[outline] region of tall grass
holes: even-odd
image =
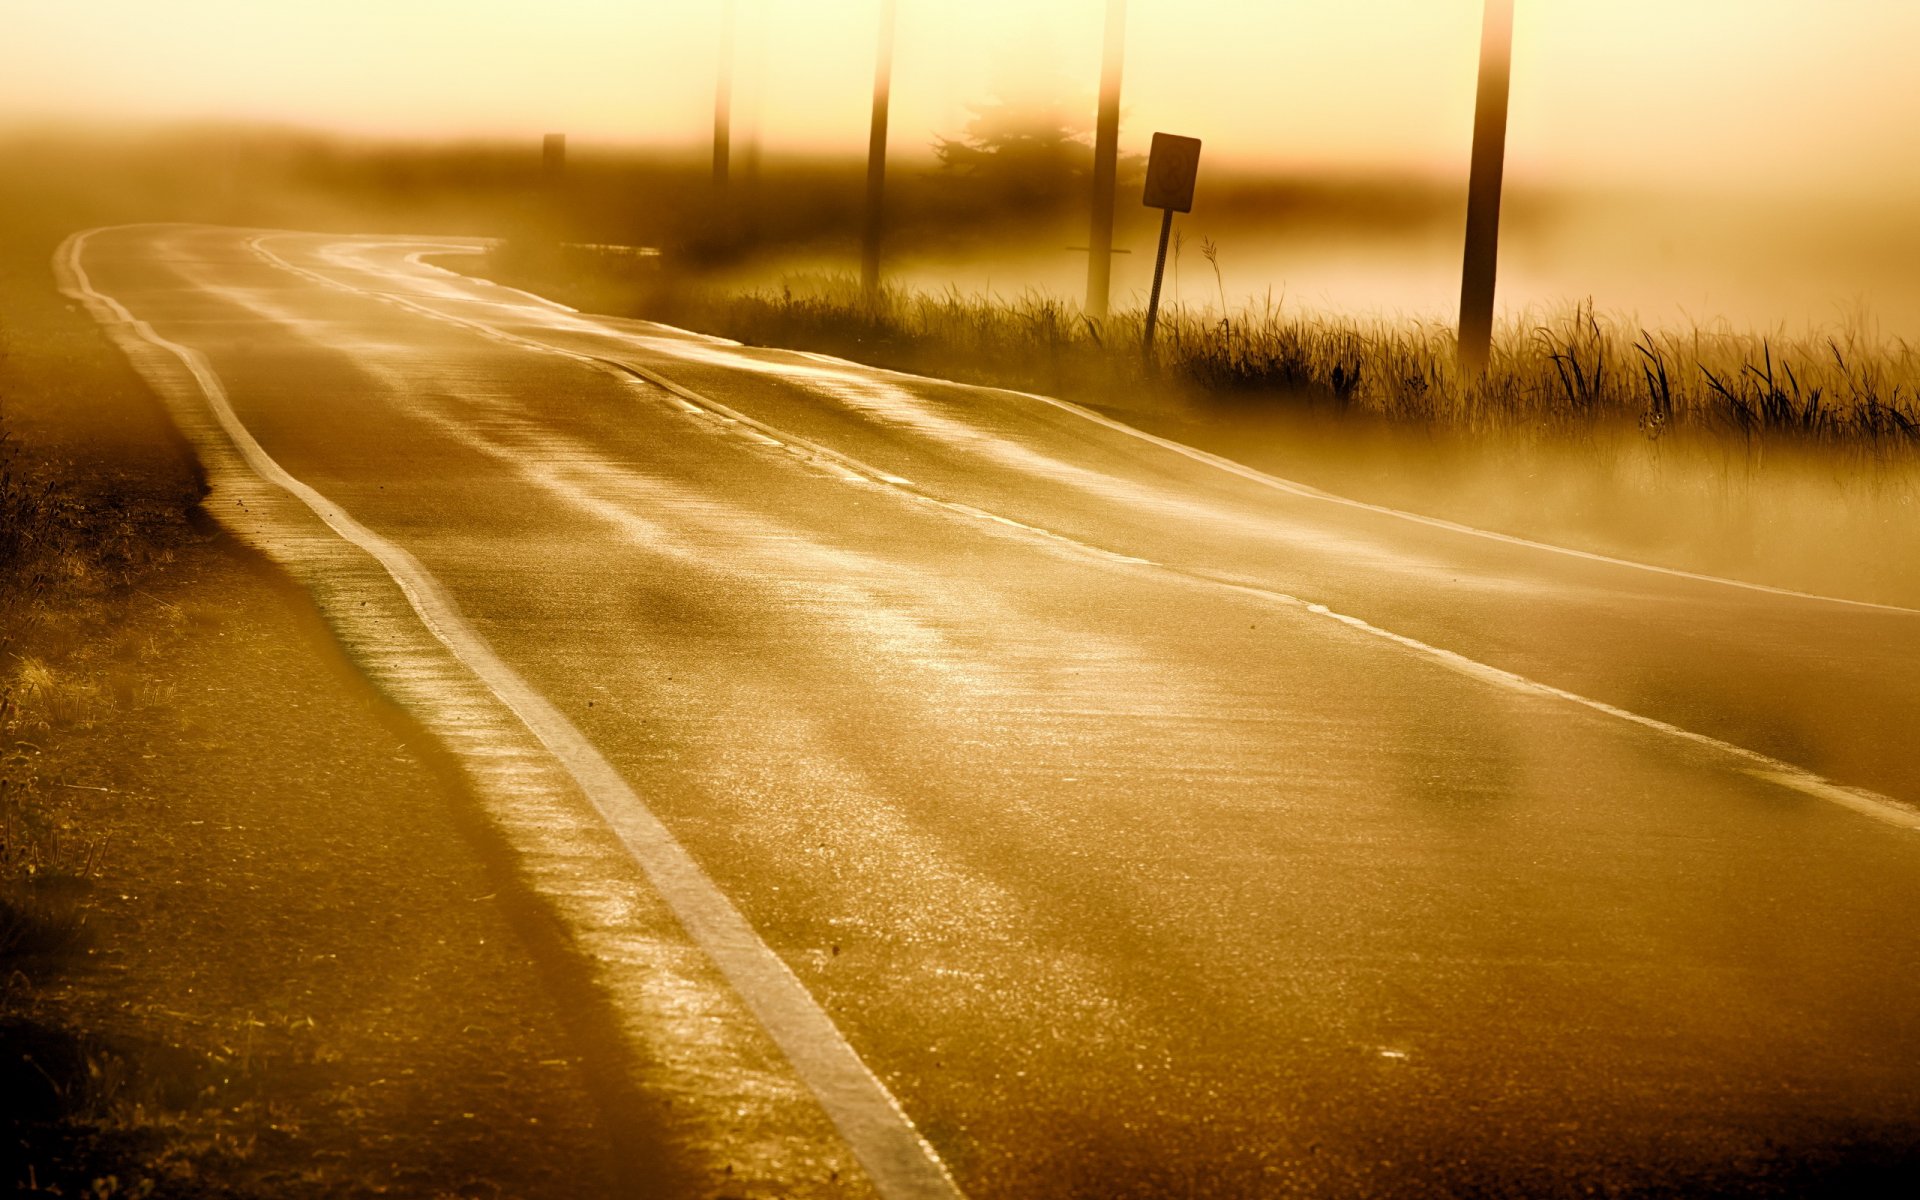
[[[1559,313],[1508,322],[1499,332],[1486,377],[1463,380],[1456,367],[1454,331],[1435,323],[1304,315],[1270,298],[1244,308],[1175,306],[1161,315],[1159,339],[1150,360],[1140,352],[1143,314],[1132,310],[1097,324],[1069,302],[1036,291],[1008,296],[887,290],[871,305],[850,276],[792,278],[777,288],[680,296],[672,305],[679,319],[747,342],[830,350],[885,365],[948,374],[972,381],[1068,392],[1167,385],[1219,401],[1320,406],[1461,429],[1571,428],[1602,423],[1627,424],[1654,440],[1685,429],[1749,442],[1788,442],[1899,454],[1920,450],[1920,349],[1902,339],[1875,338],[1858,327],[1800,335],[1748,333],[1724,327],[1652,332],[1579,304]]]
[[[4,424],[0,420],[0,655],[9,655],[20,640],[27,635],[43,613],[43,603],[52,582],[50,549],[58,532],[60,501],[54,481],[26,470]]]

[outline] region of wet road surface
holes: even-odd
[[[1330,498],[1143,435],[1074,406],[575,313],[432,265],[458,243],[150,225],[99,231],[71,244],[60,270],[163,394],[210,466],[210,508],[306,579],[349,651],[463,755],[611,993],[630,994],[631,1034],[688,1111],[689,1154],[717,1147],[743,1189],[840,1191],[864,1170],[881,1193],[985,1196],[1798,1193],[1920,1170],[1920,613],[1716,581],[1541,547]],[[622,859],[589,809],[597,803],[627,840],[666,839],[665,858]],[[679,929],[700,886],[719,932]],[[875,1163],[920,1145],[938,1165]],[[794,1069],[796,1040],[837,1044]]]

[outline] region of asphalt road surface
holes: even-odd
[[[1920,613],[1713,580],[1543,547],[1332,498],[1139,433],[1079,407],[581,314],[434,266],[460,243],[155,225],[95,231],[69,242],[55,268],[161,390],[209,467],[212,509],[303,577],[356,659],[453,746],[627,1022],[636,1079],[665,1099],[683,1178],[744,1191],[986,1196],[1800,1194],[1920,1176]]]

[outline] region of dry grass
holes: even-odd
[[[948,373],[973,381],[1075,393],[1095,388],[1169,386],[1223,401],[1306,404],[1459,430],[1574,429],[1600,424],[1629,425],[1654,440],[1683,429],[1758,446],[1779,441],[1887,455],[1920,451],[1920,350],[1903,340],[1874,339],[1856,328],[1795,337],[1703,328],[1677,332],[1648,332],[1579,305],[1559,314],[1509,323],[1501,332],[1485,379],[1464,381],[1456,369],[1453,331],[1440,325],[1299,315],[1270,300],[1244,309],[1177,307],[1162,313],[1159,339],[1150,362],[1140,354],[1143,313],[1125,311],[1098,325],[1065,300],[1038,293],[1009,297],[889,291],[869,306],[851,277],[803,277],[776,288],[736,293],[710,292],[678,304],[678,318],[747,342],[834,350],[889,365]]]
[[[1476,428],[1629,421],[1653,439],[1682,426],[1750,439],[1785,438],[1798,442],[1909,450],[1920,447],[1920,357],[1905,340],[1873,341],[1856,329],[1797,337],[1744,333],[1725,328],[1655,333],[1627,325],[1581,305],[1554,317],[1511,323],[1503,330],[1484,380],[1463,382],[1454,367],[1454,340],[1450,328],[1284,317],[1276,306],[1228,317],[1175,312],[1161,357],[1166,366],[1212,389],[1315,393],[1387,416]]]
[[[0,659],[7,655],[30,634],[47,613],[46,599],[55,582],[57,555],[51,552],[57,542],[62,504],[54,482],[49,478],[36,478],[23,468],[19,453],[0,424]]]
[[[0,342],[0,579],[0,970],[17,973],[24,958],[45,964],[70,946],[78,930],[78,886],[97,876],[111,837],[97,810],[106,789],[66,769],[89,734],[116,717],[165,699],[142,680],[141,663],[152,655],[151,637],[124,623],[131,587],[151,567],[172,557],[165,541],[178,518],[66,460],[59,449],[39,444],[26,451],[12,437],[6,417],[13,401],[56,402],[88,379],[57,345],[26,339]]]

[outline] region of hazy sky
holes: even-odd
[[[696,146],[709,134],[722,0],[0,0],[0,119],[104,115],[257,118],[359,132],[407,135],[569,133],[573,140]],[[1920,90],[1910,78],[1920,36],[1920,0],[1519,0],[1511,161],[1518,176],[1546,180],[1806,187],[1845,195],[1920,188]],[[1307,171],[1333,166],[1459,170],[1469,141],[1480,0],[1130,0],[1124,143],[1138,149],[1155,128],[1204,137],[1210,158],[1260,159]],[[911,151],[965,124],[966,108],[1006,79],[1052,70],[1092,103],[1104,0],[901,0],[893,147]],[[740,0],[737,114],[748,120],[756,79],[766,97],[759,108],[767,148],[859,152],[864,146],[878,0]]]

